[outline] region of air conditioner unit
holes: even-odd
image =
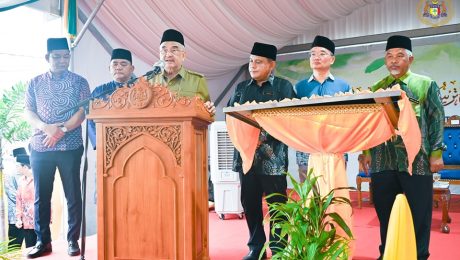
[[[232,170],[234,147],[228,135],[225,121],[217,121],[210,125],[210,163],[211,179],[214,189],[214,204],[215,210],[220,219],[225,219],[225,214],[238,214],[239,218],[243,219],[243,209],[240,198],[241,196],[241,187],[238,173],[233,171]]]

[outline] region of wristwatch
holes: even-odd
[[[63,125],[59,126],[59,128],[65,133],[69,130]]]

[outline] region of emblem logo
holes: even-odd
[[[454,15],[454,10],[451,0],[420,0],[417,6],[417,16],[421,22],[427,25],[435,27],[444,25],[448,23]]]

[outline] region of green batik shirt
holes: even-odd
[[[157,75],[149,80],[149,84],[159,84],[166,85],[172,92],[176,92],[180,96],[193,97],[197,96],[206,101],[210,100],[207,83],[205,77],[201,74],[194,72],[188,70],[181,66],[179,73],[173,78],[169,80],[164,72]]]
[[[444,109],[441,101],[439,88],[436,83],[428,77],[416,74],[409,71],[404,75],[397,79],[390,75],[378,82],[372,87],[372,91],[385,88],[396,83],[400,84],[401,89],[405,91],[408,97],[414,100],[418,100],[419,104],[411,102],[421,131],[422,141],[421,149],[416,156],[413,165],[413,174],[422,175],[427,175],[431,174],[429,160],[430,156],[438,157],[442,157],[444,117]],[[404,172],[408,172],[408,156],[402,139],[399,135],[369,150],[372,158],[370,171],[374,173],[390,170]]]

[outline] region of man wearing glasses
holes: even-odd
[[[314,95],[322,96],[327,95],[333,96],[335,93],[342,92],[350,92],[350,87],[348,83],[341,79],[332,75],[330,69],[335,60],[334,51],[335,53],[335,44],[329,39],[323,36],[317,35],[314,40],[310,52],[310,66],[313,72],[310,77],[299,82],[295,86],[295,91],[299,98],[305,97],[309,98]],[[306,174],[308,167],[309,154],[301,152],[297,152],[296,155],[297,163],[299,167],[299,177],[302,183],[305,179]]]
[[[35,231],[37,235],[37,243],[28,254],[27,258],[34,258],[39,257],[52,251],[50,226],[51,200],[56,167],[59,171],[67,203],[68,217],[68,230],[67,234],[68,246],[68,254],[72,256],[80,254],[78,243],[82,217],[82,200],[80,184],[80,167],[83,150],[83,145],[81,125],[85,117],[83,108],[61,113],[64,109],[72,107],[90,96],[90,89],[86,79],[68,70],[71,56],[66,38],[50,38],[47,42],[47,53],[45,57],[50,67],[49,71],[32,79],[27,87],[25,101],[26,106],[25,111],[30,123],[34,129],[34,133],[30,141],[31,154],[30,159],[34,180],[35,192],[34,215],[35,221]]]
[[[337,93],[342,92],[350,92],[350,87],[348,83],[341,79],[332,75],[330,69],[335,60],[335,45],[331,40],[326,37],[317,35],[314,40],[310,52],[310,66],[313,72],[310,77],[299,82],[295,86],[295,91],[299,98],[306,97],[310,98],[314,95],[321,96],[332,96]],[[329,174],[325,174],[321,171],[324,164],[340,163],[341,167],[345,168],[345,159],[338,155],[307,154],[302,152],[297,152],[296,155],[299,168],[299,176],[301,180],[304,179],[308,168],[312,168],[315,172],[315,176],[322,175],[318,182],[321,194],[323,196],[333,189],[339,187],[348,187],[347,175],[337,175],[332,172]],[[351,208],[345,205],[340,209],[336,208],[336,211],[341,213],[341,217],[345,220],[347,225],[352,228],[351,217]],[[340,196],[349,198],[349,192],[344,190],[335,192],[336,196]],[[350,243],[349,256],[353,255],[354,244]],[[339,235],[346,236],[342,230],[338,230]],[[318,165],[321,161],[323,165]]]
[[[112,74],[113,80],[97,87],[91,92],[92,97],[105,98],[109,95],[113,93],[117,88],[122,86],[126,84],[130,80],[133,75],[133,72],[135,68],[132,63],[132,55],[129,50],[118,48],[120,49],[114,49],[111,54],[111,58],[109,68],[110,73]],[[93,120],[89,120],[88,135],[94,149],[96,149],[96,128],[95,124]]]
[[[198,96],[205,102],[205,106],[209,113],[214,114],[215,112],[215,106],[210,100],[207,83],[204,76],[195,72],[188,70],[183,67],[183,62],[185,61],[186,55],[184,40],[183,36],[179,31],[172,29],[168,29],[163,34],[160,45],[160,59],[165,62],[164,72],[157,75],[148,81],[152,84],[159,84],[166,85],[172,92],[176,92],[180,96],[194,97]]]

